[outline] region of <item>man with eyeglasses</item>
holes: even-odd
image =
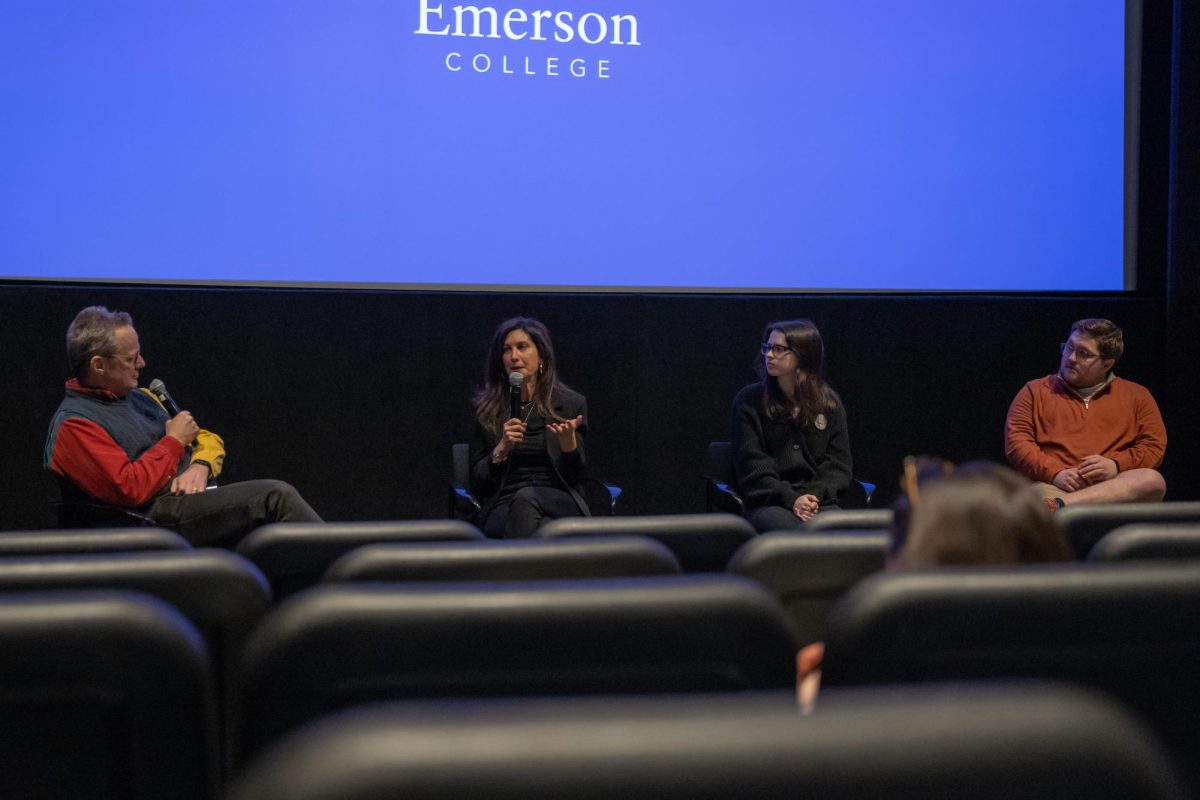
[[[153,523],[175,530],[196,545],[231,546],[257,525],[279,521],[321,521],[290,484],[272,480],[249,481],[208,489],[208,481],[220,472],[226,452],[220,436],[200,429],[188,410],[172,416],[150,392],[138,388],[139,374],[145,363],[130,315],[95,305],[81,310],[67,330],[68,361],[74,375],[66,384],[66,395],[51,422],[42,463],[59,478],[65,494],[78,495],[148,517]]]
[[[1069,504],[1161,501],[1167,484],[1157,469],[1162,462],[1167,440],[1164,423],[1154,398],[1144,386],[1117,377],[1112,371],[1124,348],[1122,330],[1107,319],[1085,319],[1074,322],[1068,340],[1062,344],[1059,372],[1027,383],[1012,401],[1005,426],[1005,454],[1014,468],[1035,482],[1052,510]]]

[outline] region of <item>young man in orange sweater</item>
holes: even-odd
[[[1005,453],[1012,467],[1035,482],[1052,509],[1075,503],[1160,502],[1166,491],[1166,483],[1157,469],[1164,456],[1167,438],[1162,416],[1149,390],[1138,384],[1116,377],[1112,370],[1124,349],[1122,330],[1107,319],[1083,319],[1074,323],[1068,340],[1061,345],[1062,355],[1058,373],[1028,382],[1018,393],[1010,405],[1005,428]]]

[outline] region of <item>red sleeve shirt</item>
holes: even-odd
[[[135,461],[130,461],[126,453],[99,424],[83,418],[75,417],[64,420],[59,427],[54,445],[50,467],[58,474],[70,479],[89,495],[118,506],[135,508],[145,505],[174,477],[186,448],[173,437],[165,436]]]

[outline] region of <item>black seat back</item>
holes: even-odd
[[[342,555],[361,545],[394,542],[466,541],[483,539],[483,534],[475,526],[460,520],[418,520],[404,521],[313,523],[275,523],[259,527],[238,544],[237,551],[255,564],[268,578],[277,599],[282,599],[300,590],[317,584],[325,570]]]
[[[144,798],[209,800],[217,794],[218,779],[214,708],[209,661],[202,639],[180,612],[151,597],[121,591],[1,594],[0,601],[0,798],[97,798],[101,800],[138,800]]]
[[[1200,523],[1175,525],[1165,524],[1132,524],[1122,526],[1104,535],[1087,556],[1090,561],[1155,560],[1177,560],[1200,559]]]
[[[806,523],[805,530],[813,532],[839,530],[867,530],[890,531],[893,525],[893,513],[891,509],[863,509],[834,509],[822,511]]]
[[[240,753],[251,753],[289,729],[337,708],[388,698],[667,692],[794,688],[796,642],[780,607],[757,584],[736,576],[719,575],[518,583],[324,585],[293,597],[265,619],[248,642],[239,684],[243,707]]]
[[[225,550],[201,549],[196,550],[51,556],[0,559],[0,592],[82,588],[111,588],[131,590],[155,596],[181,612],[204,637],[214,667],[216,699],[222,709],[234,704],[230,692],[230,678],[246,637],[271,607],[271,592],[262,574],[248,560]],[[228,731],[223,731],[220,740],[228,758]]]
[[[145,527],[131,528],[13,531],[0,533],[0,557],[140,551],[177,550],[191,549],[191,545],[175,532],[161,528]]]
[[[845,531],[836,534],[780,533],[764,534],[744,544],[731,559],[727,570],[754,579],[778,599],[794,624],[802,645],[823,640],[827,615],[835,602],[861,579],[884,568],[890,537],[882,533]]]
[[[931,572],[882,574],[862,581],[830,614],[823,673],[825,686],[872,683],[1006,677],[1031,677],[1065,680],[1095,687],[1118,697],[1145,718],[1187,767],[1194,768],[1200,747],[1200,680],[1200,563],[1129,563],[1117,564],[1074,564],[1017,568],[959,569]]]
[[[681,570],[676,558],[659,542],[643,537],[574,537],[554,540],[500,540],[367,545],[356,549],[338,559],[325,573],[323,582],[384,582],[564,579],[678,574]]]
[[[849,798],[1010,800],[1014,798],[1068,798],[1072,800],[1179,800],[1181,788],[1156,743],[1136,721],[1113,703],[1081,692],[1043,686],[975,688],[958,686],[931,691],[862,691],[832,693],[813,717],[800,717],[784,698],[724,696],[462,702],[454,705],[380,704],[324,719],[280,744],[242,777],[230,800],[544,800],[564,798],[622,798],[626,800],[717,800],[723,798],[842,800]]]
[[[743,517],[721,513],[699,514],[657,515],[602,518],[592,517],[577,517],[556,519],[544,524],[536,533],[537,537],[547,539],[560,537],[604,535],[641,536],[652,538],[662,543],[673,552],[685,572],[722,572],[736,550],[756,535],[754,528]]]
[[[1142,503],[1087,505],[1071,505],[1059,510],[1054,516],[1077,557],[1083,560],[1105,534],[1124,525],[1138,523],[1200,523],[1200,502],[1163,502],[1159,503]]]

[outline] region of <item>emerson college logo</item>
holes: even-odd
[[[637,17],[630,14],[603,15],[593,12],[578,14],[568,11],[532,10],[510,8],[502,12],[491,6],[456,5],[444,11],[442,4],[431,4],[429,0],[418,0],[418,25],[413,34],[466,39],[497,40],[504,42],[544,42],[550,45],[580,44],[599,47],[640,46]],[[605,79],[611,77],[611,60],[607,58],[564,57],[559,55],[520,56],[510,52],[483,52],[481,41],[471,53],[466,46],[446,52],[444,67],[451,72],[483,73],[494,72],[508,75],[590,77]]]

